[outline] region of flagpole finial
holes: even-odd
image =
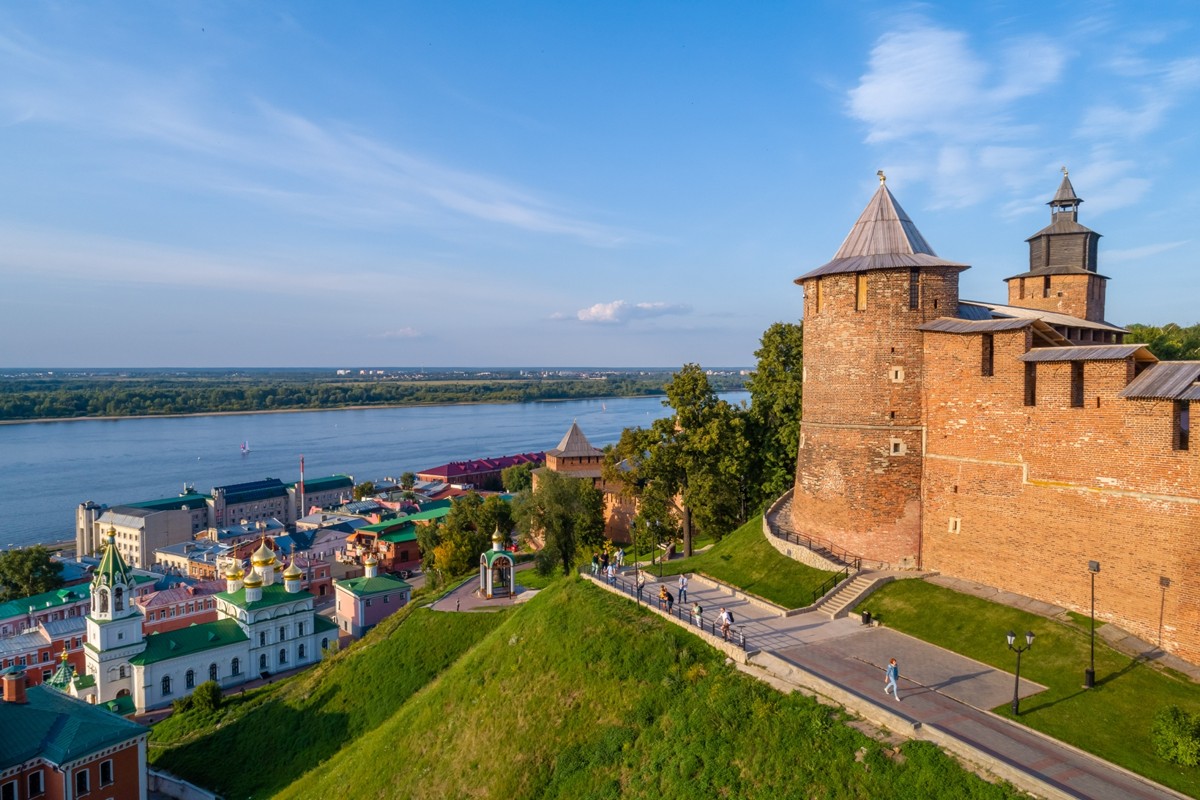
[[[877,171],[877,175],[880,181],[880,184],[883,185],[886,183],[886,177],[883,170],[881,169]]]

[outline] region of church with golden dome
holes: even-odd
[[[143,634],[141,612],[133,601],[133,576],[115,545],[115,538],[111,533],[91,585],[92,611],[88,617],[84,673],[64,682],[70,694],[128,715],[167,706],[175,700],[190,694],[198,684],[213,680],[225,691],[252,680],[317,663],[327,648],[337,640],[337,625],[313,612],[314,596],[300,588],[303,573],[293,562],[286,567],[264,540],[251,557],[248,573],[236,562],[225,571],[226,591],[215,595],[217,620],[171,631]]]

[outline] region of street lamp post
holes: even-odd
[[[1091,632],[1090,636],[1091,642],[1090,666],[1085,672],[1085,688],[1093,688],[1095,677],[1094,663],[1095,641],[1095,579],[1096,575],[1100,570],[1100,565],[1098,561],[1093,560],[1088,562],[1088,568],[1091,578]]]
[[[1014,716],[1019,715],[1019,688],[1020,672],[1021,654],[1030,649],[1035,637],[1034,633],[1030,631],[1025,634],[1027,644],[1023,647],[1015,646],[1016,634],[1010,630],[1007,634],[1007,642],[1009,649],[1014,651],[1017,655],[1016,672],[1016,677],[1014,687],[1014,693],[1011,706]]]

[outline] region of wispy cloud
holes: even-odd
[[[1106,250],[1104,256],[1106,262],[1113,263],[1120,263],[1141,260],[1190,245],[1190,240],[1180,240],[1182,241],[1165,242],[1145,245],[1133,248],[1113,250]]]
[[[618,247],[633,237],[629,231],[584,219],[562,204],[496,177],[458,168],[335,120],[314,119],[261,98],[222,94],[195,75],[153,75],[115,63],[58,53],[26,39],[0,38],[0,65],[7,77],[0,85],[0,124],[21,124],[65,128],[83,136],[138,143],[165,168],[145,177],[165,185],[233,195],[291,214],[315,217],[340,225],[380,228],[405,225],[442,226],[482,222],[508,229],[570,238],[595,247]]]
[[[622,324],[635,320],[670,315],[682,315],[691,313],[691,307],[684,304],[673,304],[661,302],[652,302],[630,303],[624,300],[617,300],[607,303],[598,303],[576,312],[575,318],[585,323]]]

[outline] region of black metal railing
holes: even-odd
[[[772,535],[791,543],[819,553],[823,552],[827,553],[835,560],[845,565],[847,570],[852,570],[856,572],[861,569],[862,558],[836,545],[829,541],[785,531],[780,531],[771,526],[770,530]]]
[[[846,567],[822,583],[813,593],[809,605],[814,605],[817,601],[850,575],[849,567]]]
[[[598,582],[602,582],[628,595],[637,602],[657,606],[659,610],[677,618],[686,625],[723,638],[724,640],[740,647],[744,652],[747,648],[747,640],[743,627],[731,625],[725,631],[719,620],[710,613],[702,614],[698,620],[691,612],[691,607],[661,598],[657,591],[652,591],[644,585],[639,588],[636,583],[636,579],[630,580],[627,575],[614,575],[611,579],[603,574],[591,575],[590,568],[585,566],[579,571]]]

